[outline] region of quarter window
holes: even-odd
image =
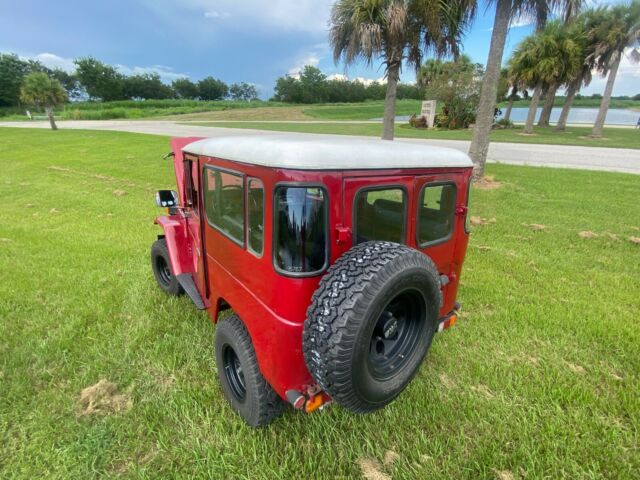
[[[264,205],[264,187],[262,181],[252,178],[247,181],[247,238],[248,250],[257,255],[261,256],[263,252]]]
[[[357,193],[355,201],[356,208],[355,217],[355,237],[356,243],[360,243],[373,240],[380,240],[404,243],[406,219],[406,194],[403,189],[396,187],[386,189],[364,190]]]
[[[274,237],[274,261],[276,269],[282,272],[296,275],[317,273],[324,269],[327,263],[327,250],[326,197],[324,192],[321,188],[313,187],[295,187],[283,186],[276,189],[274,207],[275,222]]]
[[[209,223],[224,234],[239,244],[244,245],[245,218],[243,177],[238,174],[207,167],[204,176],[204,195],[206,216]]]
[[[418,208],[418,243],[423,246],[445,240],[449,238],[452,232],[455,212],[456,192],[455,184],[440,184],[438,185],[426,185],[422,190],[420,194]]]

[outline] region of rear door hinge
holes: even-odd
[[[336,235],[336,245],[345,245],[349,243],[351,239],[351,228],[339,225],[335,227]]]
[[[466,215],[467,211],[468,211],[468,207],[464,205],[461,205],[455,208],[455,214],[461,216]]]

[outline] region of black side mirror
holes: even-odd
[[[156,193],[156,205],[159,207],[174,207],[178,206],[179,201],[178,200],[178,195],[176,191],[170,190],[161,190]]]

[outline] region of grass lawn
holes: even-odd
[[[217,381],[212,351],[213,325],[184,298],[168,298],[155,286],[149,263],[149,248],[159,230],[151,221],[159,212],[153,200],[155,190],[174,186],[171,163],[160,158],[168,149],[168,138],[114,132],[0,129],[0,190],[5,201],[0,219],[0,478],[85,478],[106,476],[140,478],[361,478],[360,462],[398,457],[381,469],[394,478],[636,478],[640,468],[640,323],[640,247],[628,239],[640,236],[640,177],[633,175],[488,164],[488,172],[504,185],[496,190],[474,190],[472,214],[490,222],[473,229],[459,297],[464,312],[456,328],[438,335],[425,363],[411,386],[387,409],[363,417],[334,406],[309,416],[290,411],[266,429],[250,430],[227,406]],[[104,378],[117,384],[125,409],[111,415],[80,415],[80,391]],[[593,232],[593,238],[581,238],[581,231]]]
[[[593,139],[587,137],[591,132],[591,127],[567,127],[567,131],[563,133],[556,132],[553,127],[544,128],[536,127],[534,135],[522,135],[523,126],[518,126],[512,129],[496,130],[492,132],[492,141],[534,144],[551,144],[640,149],[640,131],[634,129],[614,128],[605,128],[603,139]],[[375,136],[381,135],[383,125],[370,123],[351,124],[335,123],[315,123],[311,122],[299,123],[228,122],[198,122],[197,125],[216,127],[239,128],[278,131],[335,134]],[[397,137],[410,138],[454,140],[471,140],[472,130],[428,130],[416,129],[402,123],[396,125],[396,133]]]

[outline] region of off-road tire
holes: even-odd
[[[215,338],[215,355],[219,379],[224,394],[231,406],[250,426],[255,427],[266,425],[282,414],[286,405],[264,378],[260,371],[254,349],[248,332],[245,326],[238,316],[234,314],[221,319],[217,324]],[[225,353],[230,348],[234,352],[242,370],[244,389],[244,398],[240,398],[235,392],[226,369]]]
[[[154,276],[158,284],[163,291],[170,295],[181,295],[185,292],[179,283],[171,268],[169,256],[165,239],[163,238],[155,241],[151,248],[151,263]]]
[[[441,298],[439,277],[436,267],[429,257],[418,251],[395,243],[376,241],[355,246],[338,259],[321,281],[308,310],[303,333],[303,349],[305,361],[314,379],[337,403],[352,411],[360,413],[377,410],[388,404],[402,392],[416,374],[432,342],[437,327]],[[419,330],[409,330],[405,337],[415,338],[405,356],[397,363],[392,355],[383,360],[391,365],[389,375],[379,376],[370,365],[371,350],[382,313],[399,295],[403,298],[404,292],[424,302]]]

